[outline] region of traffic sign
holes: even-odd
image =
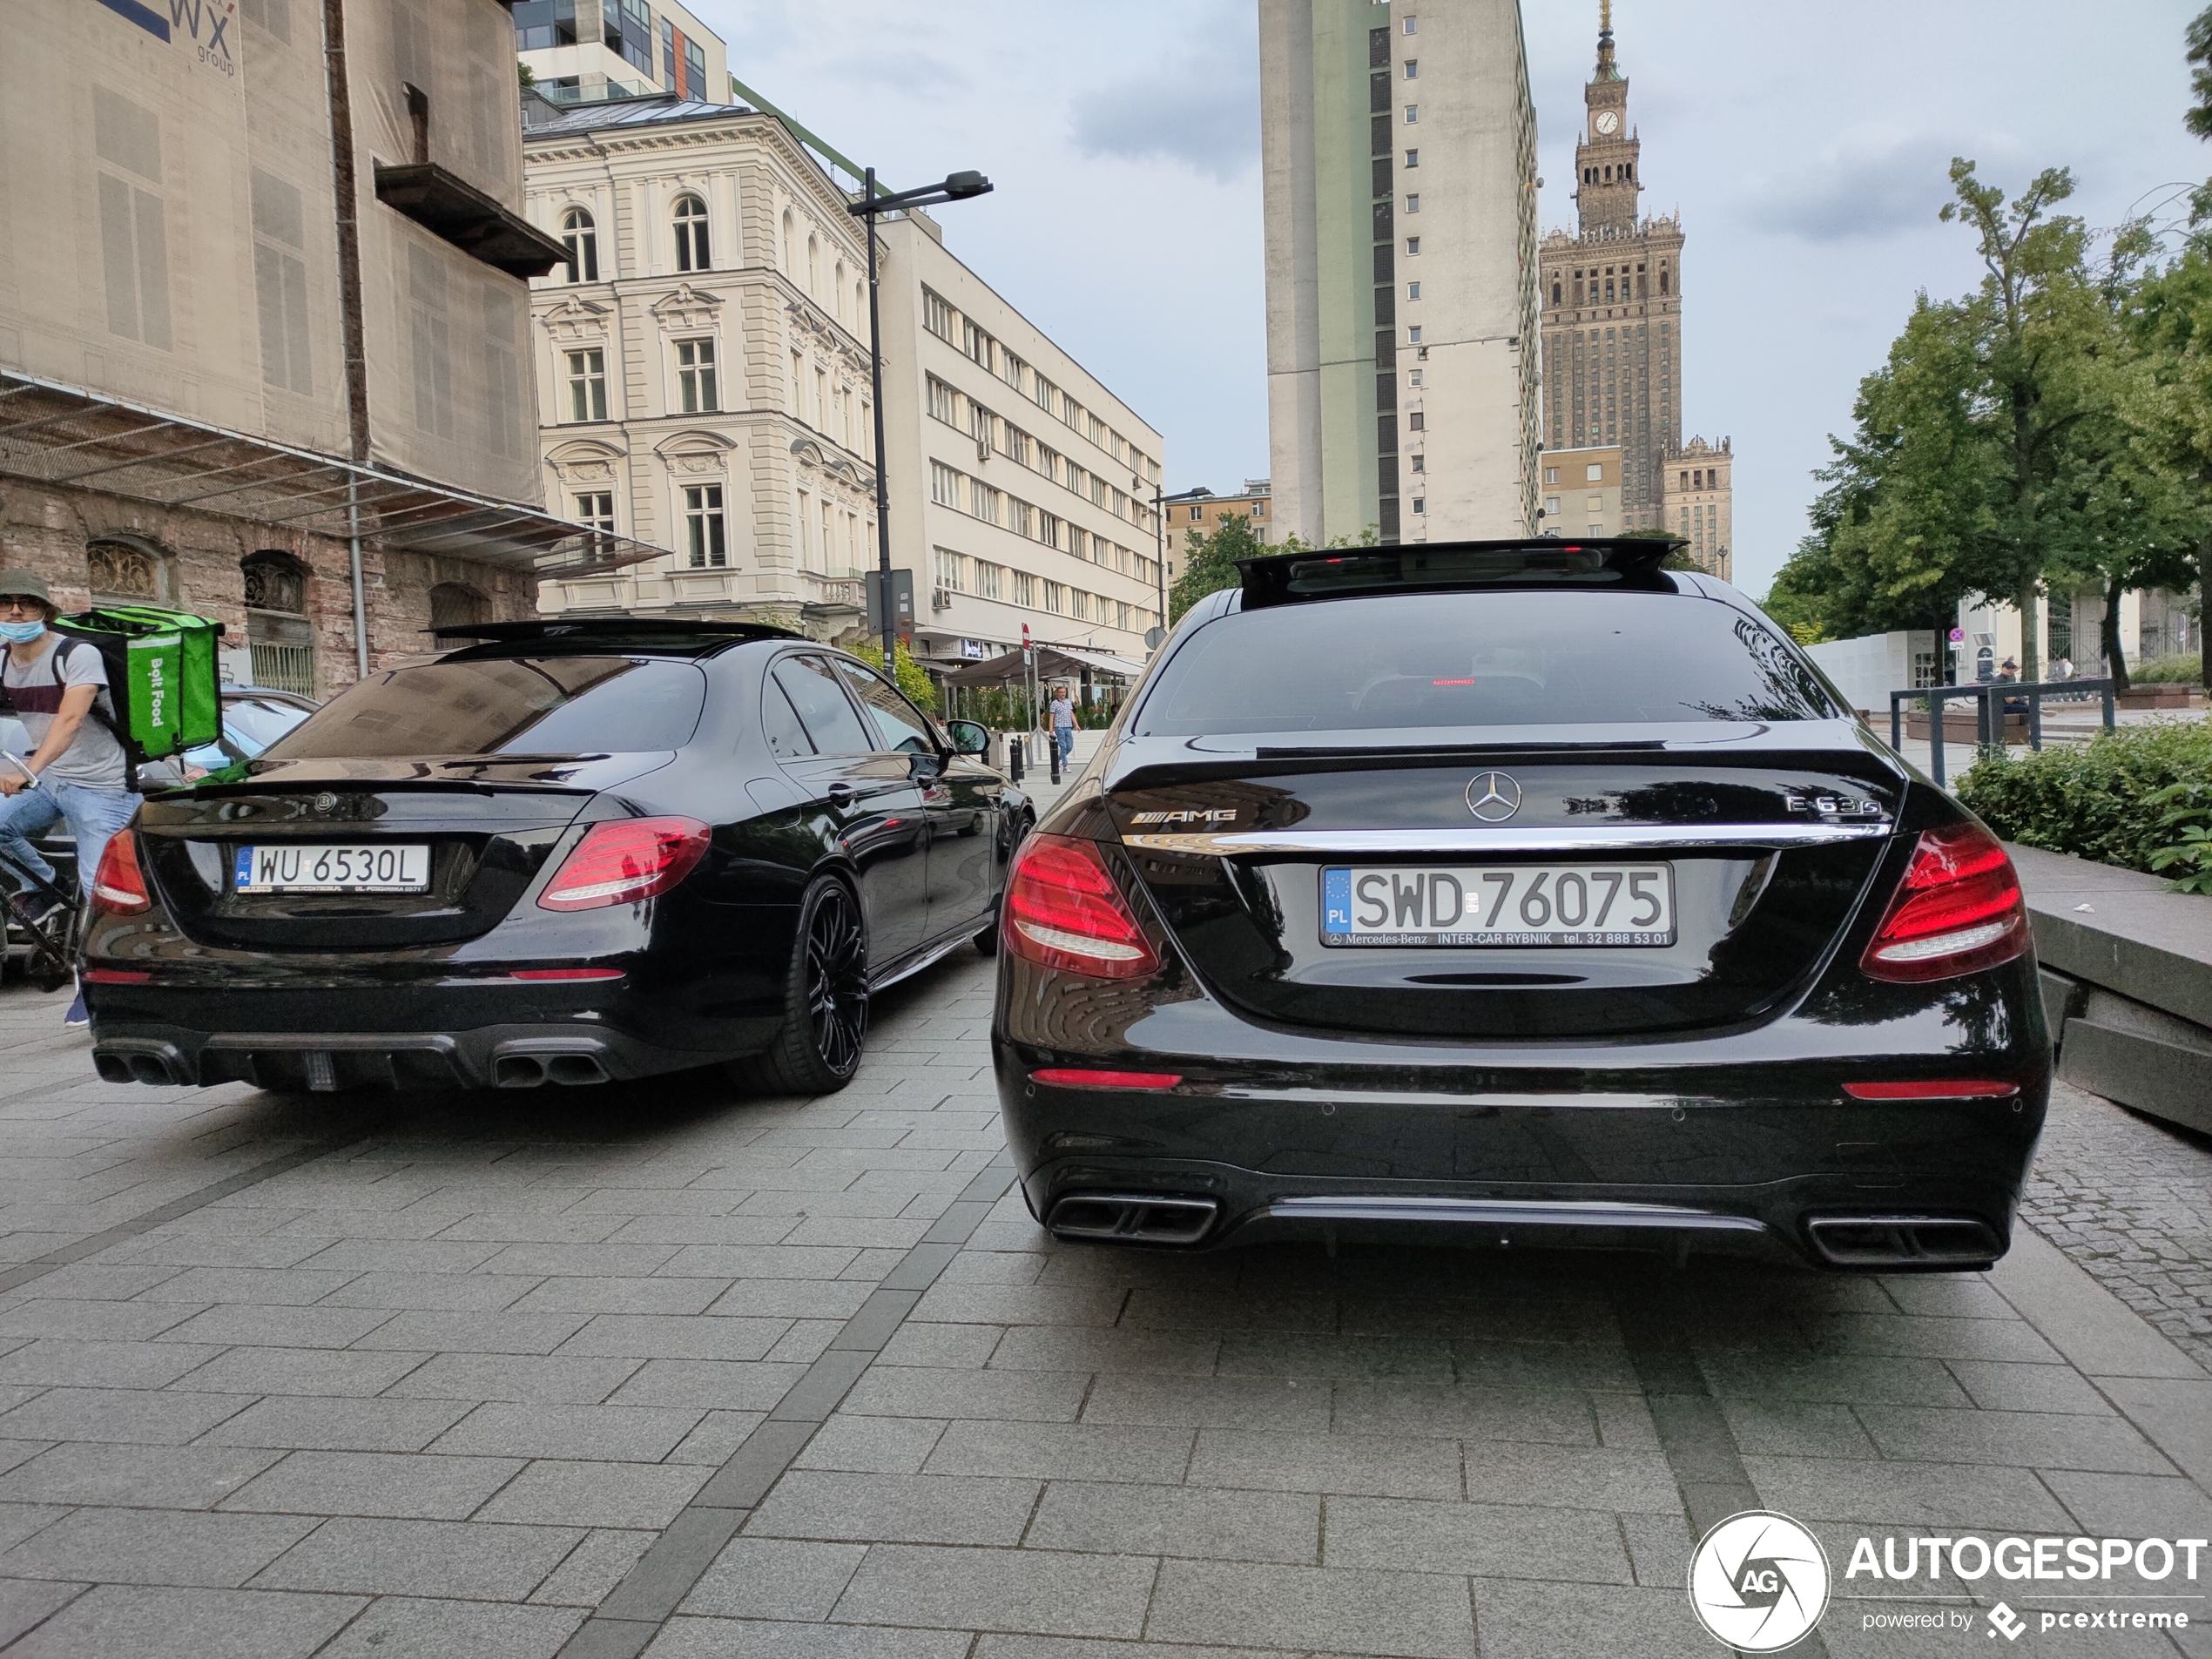
[[[1948,639],[1953,644],[1964,644],[1966,631],[1961,627],[1954,626],[1949,631]]]

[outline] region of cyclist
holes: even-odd
[[[131,790],[127,759],[114,732],[115,712],[104,664],[96,648],[56,635],[50,625],[59,614],[44,579],[29,572],[0,569],[0,638],[7,651],[0,684],[30,737],[32,751],[16,764],[0,763],[0,855],[51,883],[56,873],[30,840],[61,822],[74,838],[80,887],[88,897],[108,840],[130,823],[138,801]],[[64,1018],[70,1027],[89,1023],[81,989]]]

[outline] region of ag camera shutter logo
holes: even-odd
[[[1724,1519],[1707,1533],[1693,1554],[1689,1580],[1689,1600],[1700,1623],[1718,1641],[1743,1653],[1775,1653],[1798,1642],[1819,1622],[1830,1598],[1831,1571],[1824,1549],[1809,1531],[1790,1517],[1771,1512],[1749,1511]]]

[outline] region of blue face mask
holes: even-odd
[[[30,644],[38,639],[46,630],[44,621],[33,621],[0,623],[0,639],[11,644]]]

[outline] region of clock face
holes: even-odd
[[[1595,131],[1602,135],[1612,135],[1619,130],[1620,118],[1617,112],[1608,110],[1601,112],[1596,116],[1594,124]]]

